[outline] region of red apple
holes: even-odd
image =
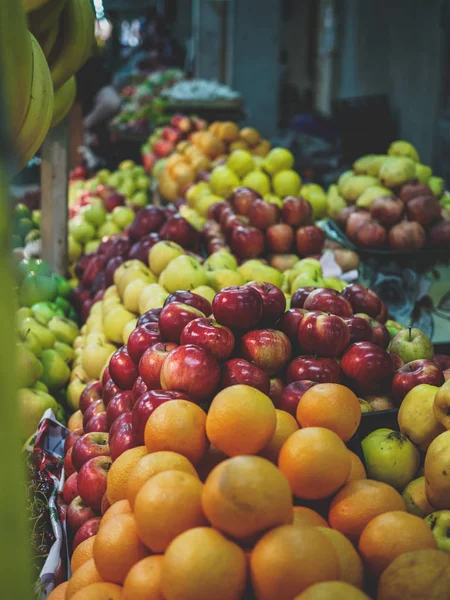
[[[421,184],[417,182],[410,182],[403,185],[400,190],[399,197],[402,201],[406,203],[416,197],[421,196],[427,196],[433,193],[432,192],[429,186],[425,184]]]
[[[442,354],[435,354],[433,361],[436,366],[443,371],[450,369],[450,356]]]
[[[426,237],[424,228],[418,222],[402,221],[393,227],[389,232],[389,242],[392,249],[407,251],[420,249],[425,245]]]
[[[79,495],[78,490],[78,486],[77,481],[78,477],[78,473],[74,472],[65,481],[62,494],[64,502],[67,504],[71,503],[73,499]]]
[[[303,317],[306,312],[305,310],[298,308],[291,308],[283,315],[277,325],[280,330],[287,335],[292,344],[297,344],[298,340],[297,334],[298,326]]]
[[[259,330],[253,330],[245,334],[241,340],[240,353],[242,357],[269,374],[273,375],[281,370],[287,363],[291,357],[292,349],[291,344],[288,338],[283,332],[271,329],[263,329]]]
[[[269,227],[277,223],[280,215],[280,210],[278,206],[273,203],[268,202],[262,199],[258,198],[251,205],[249,213],[250,224],[255,227],[264,231]]]
[[[139,260],[144,263],[148,263],[148,259],[149,251],[160,239],[159,235],[155,233],[150,233],[144,237],[134,244],[130,249],[128,256],[128,260]]]
[[[274,378],[270,379],[270,383],[269,396],[273,403],[275,407],[279,408],[279,403],[282,393],[285,388],[285,385],[283,379],[278,377],[279,378]]]
[[[354,313],[364,313],[376,319],[381,309],[381,300],[375,292],[358,283],[351,283],[345,287],[341,294],[345,298],[350,302]]]
[[[295,381],[287,385],[284,389],[278,403],[278,408],[289,413],[295,417],[296,415],[297,407],[304,393],[313,386],[318,384],[317,382],[308,380],[302,380],[300,381]]]
[[[403,360],[398,354],[394,353],[390,353],[391,356],[394,363],[394,370],[396,371],[401,368],[405,364]],[[433,357],[433,363],[435,359]]]
[[[264,250],[264,234],[258,229],[251,226],[236,225],[232,231],[230,245],[234,253],[236,253],[240,258],[245,259],[256,258],[262,254]]]
[[[85,430],[88,423],[94,415],[101,413],[106,411],[106,408],[102,400],[97,400],[91,404],[85,412],[83,416],[83,427]]]
[[[295,358],[288,367],[286,377],[288,383],[305,380],[312,381],[319,383],[340,383],[340,367],[338,362],[332,358],[322,358],[306,355]]]
[[[101,432],[85,433],[75,444],[72,449],[72,460],[75,470],[79,472],[84,463],[88,461],[88,460],[97,456],[109,456],[110,452],[108,441],[108,434]]]
[[[81,394],[79,404],[79,409],[84,413],[91,404],[96,401],[102,399],[102,382],[98,381],[95,381],[88,384]]]
[[[72,459],[73,447],[72,445],[65,454],[63,466],[64,468],[65,476],[68,477],[77,471],[73,465]]]
[[[346,234],[350,240],[353,240],[357,229],[361,223],[371,220],[371,215],[369,211],[365,210],[358,210],[356,209],[349,214],[346,223],[346,229],[345,227]]]
[[[215,296],[212,305],[213,314],[215,318],[219,323],[228,327],[233,330],[248,330],[256,326],[261,320],[263,313],[263,303],[261,297],[258,292],[249,286],[233,286],[222,289]]]
[[[249,226],[249,221],[247,217],[232,214],[226,218],[223,226],[222,227],[222,231],[227,241],[231,240],[234,229],[240,226],[246,227]]]
[[[118,416],[111,426],[109,430],[109,440],[111,440],[117,432],[123,425],[132,423],[132,411],[126,411]]]
[[[236,214],[234,210],[229,203],[222,203],[221,208],[217,209],[216,213],[217,215],[218,221],[222,230],[224,230],[223,229],[228,218]]]
[[[133,407],[132,414],[132,420],[133,430],[137,439],[140,444],[144,444],[144,430],[148,419],[157,407],[168,401],[179,399],[190,400],[190,397],[185,393],[177,391],[156,390],[152,390],[142,395]]]
[[[235,358],[226,362],[222,367],[221,386],[223,388],[239,384],[248,385],[256,388],[267,395],[270,393],[270,379],[268,374],[264,371],[247,361],[241,358]]]
[[[373,394],[391,385],[394,369],[394,363],[390,354],[378,346],[371,342],[358,342],[351,345],[344,354],[341,360],[341,368],[348,384],[356,393],[365,394]]]
[[[145,383],[141,376],[139,376],[134,383],[132,393],[133,391],[133,406],[137,401],[144,393],[148,391],[148,387]],[[176,346],[174,345],[173,345],[174,348]],[[172,346],[172,344],[168,345]],[[141,359],[142,361],[142,356]]]
[[[203,348],[212,354],[217,361],[221,362],[227,359],[232,353],[234,346],[234,336],[229,328],[219,324],[212,318],[198,318],[188,323],[183,330],[181,336],[181,345],[193,344]]]
[[[353,313],[352,307],[349,301],[335,290],[326,288],[318,288],[310,292],[310,293],[304,301],[303,308],[308,311],[320,311],[343,317],[350,317]]]
[[[353,212],[358,212],[358,209],[354,203],[343,208],[340,212],[334,219],[335,221],[343,231],[346,231],[347,223],[350,216]]]
[[[110,427],[116,419],[122,414],[127,411],[131,411],[133,403],[133,392],[129,390],[118,392],[113,398],[112,398],[108,405],[106,412],[108,424]]]
[[[379,322],[384,324],[387,321],[388,317],[388,310],[386,305],[383,301],[379,301],[381,302],[381,307],[380,311],[376,317],[375,319]]]
[[[161,341],[161,333],[159,327],[159,323],[154,323],[150,322],[135,328],[130,335],[127,342],[127,349],[130,357],[135,365],[137,371],[137,366],[145,350],[156,343]]]
[[[350,343],[353,343],[363,341],[372,341],[372,328],[370,324],[367,320],[357,316],[343,318],[349,327],[350,335]]]
[[[424,227],[429,226],[432,222],[437,220],[441,215],[441,208],[439,203],[435,197],[431,194],[427,196],[419,196],[414,198],[408,202],[406,208],[409,220],[418,222]]]
[[[105,257],[100,255],[92,257],[89,263],[84,272],[81,280],[84,287],[88,288],[91,287],[95,279],[104,269],[106,262]]]
[[[237,214],[247,216],[253,203],[256,199],[260,199],[259,193],[254,190],[250,188],[241,186],[235,189],[232,193],[228,199],[228,201],[234,209]]]
[[[321,252],[325,243],[325,233],[318,227],[314,225],[311,225],[298,228],[295,237],[298,254],[302,257],[310,256]]]
[[[212,310],[211,303],[205,298],[197,294],[187,290],[178,290],[168,296],[165,301],[164,306],[165,307],[170,304],[175,302],[190,306],[202,312],[207,317],[212,314]],[[151,309],[154,310],[158,310],[161,312],[162,309]]]
[[[107,480],[107,476],[113,460],[108,456],[98,456],[89,460],[83,465],[78,474],[78,484],[79,494],[83,501],[96,511],[100,510],[103,496],[106,492]]]
[[[405,207],[404,203],[398,198],[394,196],[383,195],[376,198],[373,202],[370,208],[370,212],[373,218],[379,222],[382,226],[390,227],[400,221],[403,215]]]
[[[385,325],[375,320],[371,320],[370,324],[372,329],[372,342],[385,350],[388,346],[390,341],[390,337],[389,332],[385,326]]]
[[[450,221],[441,221],[432,226],[428,232],[429,236],[430,243],[433,248],[444,249],[450,249]]]
[[[319,288],[309,286],[308,287],[298,288],[294,293],[291,298],[291,308],[298,308],[303,309],[306,298],[308,297],[310,293]],[[323,289],[322,287],[318,289]]]
[[[311,220],[312,214],[312,209],[310,204],[306,199],[292,196],[288,196],[283,199],[282,218],[284,222],[294,227],[297,227],[308,224]]]
[[[132,424],[126,423],[117,429],[116,433],[111,437],[110,442],[111,454],[111,458],[113,462],[122,454],[126,451],[135,447],[139,445],[136,437],[133,430]]]
[[[82,525],[77,532],[74,537],[72,547],[72,552],[74,552],[78,545],[87,539],[96,535],[100,526],[101,520],[100,516],[91,518]]]
[[[377,222],[373,220],[366,220],[358,226],[352,239],[357,246],[369,249],[377,249],[385,246],[387,239],[387,232],[385,228]]]
[[[191,306],[178,302],[171,302],[165,306],[161,312],[159,320],[159,328],[164,341],[180,343],[181,334],[186,325],[190,322],[205,317],[204,313]]]
[[[286,309],[286,298],[280,288],[270,283],[254,281],[245,284],[255,290],[260,296],[262,303],[263,312],[260,324],[266,326],[271,326],[283,315]]]
[[[109,363],[109,370],[111,378],[117,386],[124,390],[131,390],[139,373],[137,365],[132,359],[129,354],[126,346],[123,346],[116,351],[112,356]]]
[[[195,247],[198,245],[200,238],[200,234],[188,221],[178,214],[173,214],[160,229],[160,236],[162,240],[169,240],[173,241],[186,249]]]
[[[102,386],[105,386],[106,384],[111,378],[109,371],[109,367],[107,365],[104,369],[102,377]]]
[[[178,347],[177,344],[171,343],[158,342],[146,350],[140,359],[139,366],[140,377],[147,390],[161,389],[161,384],[160,377],[162,365],[169,352]],[[142,394],[141,394],[135,398],[137,401]]]
[[[85,433],[98,432],[107,432],[109,428],[108,423],[107,414],[106,412],[102,412],[94,415],[88,422],[85,429]]]
[[[450,379],[450,369],[447,369],[443,371],[444,380],[447,381]]]
[[[153,308],[146,312],[142,315],[139,318],[137,322],[136,328],[149,323],[155,323],[157,324],[159,320],[159,316],[162,310],[162,308]]]
[[[124,206],[126,200],[125,196],[117,192],[114,192],[109,194],[103,198],[104,206],[107,212],[112,212],[116,207],[120,206]]]
[[[218,386],[220,378],[220,368],[217,362],[211,354],[201,347],[190,344],[189,345],[177,347],[168,354],[162,366],[161,373],[161,380],[162,388],[166,390],[176,390],[188,393],[194,400],[198,401],[205,400],[213,396]]]
[[[444,377],[442,372],[436,364],[432,361],[424,359],[419,359],[405,364],[395,373],[392,382],[392,397],[398,403],[403,399],[410,390],[419,385],[424,384],[440,387],[444,382]]]
[[[64,444],[64,453],[65,455],[68,451],[84,433],[85,433],[83,428],[79,428],[72,431],[70,432],[66,438]]]
[[[285,223],[279,223],[270,226],[266,232],[266,241],[270,252],[280,254],[289,253],[292,247],[294,240],[294,232],[291,226]]]
[[[94,509],[78,495],[70,502],[70,503],[67,509],[67,523],[71,532],[74,534],[87,522],[95,516]]]
[[[350,341],[350,331],[346,322],[340,316],[318,312],[309,312],[303,317],[298,326],[297,334],[300,346],[306,353],[318,355],[326,357],[338,357],[348,345]]]
[[[116,385],[111,378],[110,380],[105,383],[107,384],[104,384],[102,392],[103,402],[106,408],[113,396],[119,392],[123,390],[117,386]]]

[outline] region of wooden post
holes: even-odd
[[[41,207],[42,213],[41,222],[42,256],[50,265],[54,273],[64,276],[67,271],[67,239],[68,205],[69,151],[69,117],[67,117],[54,128],[50,130],[42,146],[41,155],[42,162],[41,167]]]

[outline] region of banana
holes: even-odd
[[[27,13],[38,9],[46,4],[50,0],[23,0],[23,3],[25,10]]]
[[[48,59],[57,39],[59,28],[59,22],[56,22],[51,28],[44,32],[40,34],[35,36],[40,44],[46,58]]]
[[[28,24],[30,31],[37,37],[44,32],[45,32],[58,22],[60,16],[68,0],[49,0],[38,9],[32,11],[27,14]]]
[[[61,15],[60,28],[57,41],[49,58],[50,69],[55,91],[61,86],[84,65],[93,50],[95,17],[92,5],[90,0],[68,0],[66,5]]]
[[[19,157],[19,170],[24,167],[35,154],[41,145],[45,138],[49,129],[53,114],[54,96],[53,87],[49,69],[45,57],[41,48],[35,37],[30,33],[33,55],[32,87],[31,91],[29,107],[22,127],[15,140]]]
[[[55,92],[54,99],[53,115],[50,128],[54,127],[58,124],[68,115],[76,97],[76,81],[75,76],[73,76]]]

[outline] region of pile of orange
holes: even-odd
[[[112,506],[105,512],[97,535],[80,544],[72,556],[72,578],[54,591],[49,600],[115,600],[240,600],[247,597],[259,600],[361,600],[369,598],[363,591],[367,577],[380,580],[380,600],[412,597],[391,595],[396,585],[405,591],[404,556],[414,565],[416,590],[435,573],[436,553],[444,566],[433,579],[439,590],[450,589],[450,556],[438,552],[434,536],[423,520],[407,512],[402,497],[391,485],[367,479],[361,461],[344,446],[359,426],[360,413],[359,401],[349,389],[337,384],[320,384],[307,391],[300,402],[296,419],[275,408],[267,396],[252,387],[240,385],[223,389],[212,402],[208,415],[194,403],[176,400],[162,404],[151,415],[145,429],[145,446],[126,451],[113,464],[108,475],[107,495]]]

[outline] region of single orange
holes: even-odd
[[[152,552],[164,552],[172,540],[186,530],[208,524],[203,512],[201,499],[203,489],[203,485],[197,477],[181,471],[171,470],[154,475],[141,488],[136,497],[134,508],[137,530],[141,539]]]
[[[386,568],[401,554],[417,550],[437,549],[437,542],[432,532],[424,520],[416,516],[403,511],[393,511],[379,515],[370,521],[361,534],[359,541],[358,549],[366,566],[373,575],[379,577]]]
[[[260,453],[260,455],[277,464],[278,458],[281,448],[290,435],[299,429],[297,422],[292,415],[285,411],[276,409],[276,429],[270,441],[263,449]]]
[[[97,569],[94,559],[92,558],[79,567],[69,580],[66,592],[66,600],[70,600],[78,591],[88,586],[88,585],[105,581],[100,575]]]
[[[400,494],[391,486],[385,483],[367,479],[361,479],[347,483],[334,497],[330,505],[328,519],[331,527],[341,532],[353,542],[357,541],[363,530],[370,521],[379,515],[391,511],[405,511],[405,504]]]
[[[299,506],[294,506],[294,518],[293,525],[302,527],[307,526],[312,526],[329,527],[325,519],[319,514],[313,510],[307,507]]]
[[[141,488],[150,478],[159,473],[164,471],[173,470],[182,471],[197,477],[197,473],[191,462],[184,456],[178,453],[169,451],[161,451],[145,455],[134,467],[130,475],[127,487],[127,497],[131,506],[134,507],[134,505],[137,494]]]
[[[336,492],[346,481],[350,471],[350,457],[347,449],[338,435],[331,430],[319,427],[310,427],[296,431],[288,438],[280,451],[278,464],[279,468],[289,481],[293,494],[300,499],[315,500],[326,498]]]
[[[164,600],[241,600],[245,588],[247,571],[247,561],[243,550],[214,529],[202,527],[192,529],[181,534],[170,544],[164,556],[161,577],[163,596]]]
[[[123,583],[128,572],[134,564],[148,555],[148,550],[138,536],[135,519],[132,514],[121,514],[110,520],[101,527],[97,533],[94,545],[94,559],[98,570],[101,576],[107,581],[114,583]]]
[[[82,564],[93,558],[93,549],[95,538],[97,536],[91,536],[79,544],[75,549],[72,555],[71,560],[71,570],[74,574]]]
[[[281,472],[269,461],[263,458],[255,456],[240,456],[226,460],[215,467],[205,481],[202,498],[203,509],[206,516],[213,526],[226,534],[241,539],[260,533],[271,527],[284,524],[293,523],[293,510],[291,490],[288,482]]]
[[[349,453],[351,461],[351,467],[349,475],[347,479],[346,483],[359,479],[366,479],[367,475],[363,464],[360,458],[353,452],[349,450]]]
[[[217,131],[218,137],[224,141],[229,142],[236,140],[239,136],[239,127],[234,122],[228,121],[220,124]]]
[[[88,586],[79,591],[73,596],[73,600],[122,600],[122,587],[111,583],[96,583]]]
[[[198,405],[186,400],[172,400],[157,407],[148,420],[144,431],[145,444],[149,453],[160,451],[172,451],[183,455],[195,464],[201,460],[207,449],[208,444],[205,431],[206,414]]]
[[[270,398],[255,388],[245,385],[234,385],[224,389],[215,396],[209,409],[206,421],[206,430],[209,441],[218,449],[230,456],[257,454],[269,443],[275,432],[277,419],[274,406]]]
[[[154,555],[143,559],[134,565],[129,572],[124,582],[122,600],[165,600],[162,594],[161,585],[161,575],[163,555]]]
[[[66,592],[68,584],[68,582],[63,582],[53,589],[53,590],[47,598],[47,600],[65,600],[66,596]]]
[[[250,561],[250,570],[252,585],[257,600],[291,600],[297,595],[313,584],[322,581],[335,580],[339,578],[339,562],[337,554],[330,541],[317,528],[306,526],[300,531],[297,526],[287,525],[273,529],[263,536],[257,543],[251,554]]]
[[[302,428],[309,427],[322,427],[333,430],[345,443],[353,436],[359,425],[361,418],[361,410],[358,398],[350,389],[342,385],[334,383],[323,383],[312,387],[306,391],[298,405],[296,414],[297,420]]]
[[[350,584],[343,581],[329,581],[315,584],[311,586],[293,600],[370,600],[370,598],[358,588]]]
[[[341,533],[328,527],[319,527],[318,530],[328,538],[336,551],[339,561],[340,571],[340,575],[339,579],[348,583],[360,589],[364,589],[364,567],[361,559],[351,542]]]
[[[107,476],[107,497],[111,504],[127,498],[127,487],[131,471],[141,458],[147,455],[147,450],[145,446],[139,446],[128,450],[121,454],[112,464]]]
[[[128,500],[120,500],[112,505],[105,513],[102,517],[101,521],[100,526],[102,526],[110,520],[122,514],[132,514],[132,509]]]

